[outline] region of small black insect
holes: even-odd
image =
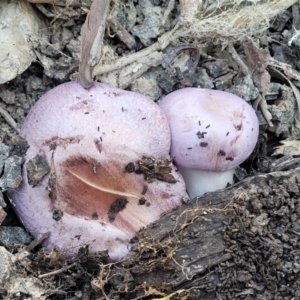
[[[148,189],[148,186],[144,186],[142,191],[142,195],[145,195]]]

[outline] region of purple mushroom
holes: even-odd
[[[226,187],[227,183],[232,183],[235,168],[243,162],[251,153],[256,145],[259,129],[259,125],[257,117],[252,107],[244,100],[230,93],[221,91],[196,88],[185,88],[171,93],[161,100],[160,105],[168,118],[171,131],[172,142],[171,145],[171,155],[179,169],[185,180],[188,194],[192,198],[204,194],[205,192],[217,190]]]
[[[150,99],[140,94],[118,89],[105,84],[95,83],[92,88],[85,90],[78,82],[70,82],[61,85],[47,92],[32,108],[24,123],[20,133],[27,141],[30,147],[27,152],[22,185],[17,191],[10,191],[9,196],[21,220],[29,231],[36,237],[45,232],[50,231],[50,236],[43,244],[50,249],[57,247],[68,256],[75,255],[81,246],[89,245],[90,251],[108,250],[110,257],[115,261],[129,254],[128,243],[138,230],[159,219],[162,214],[179,206],[186,194],[184,181],[179,173],[175,171],[169,157],[170,145],[170,133],[167,119],[161,109]],[[48,166],[49,173],[33,186],[28,173],[28,166],[37,156]],[[159,169],[159,162],[165,162],[164,168]]]

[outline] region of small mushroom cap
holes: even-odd
[[[244,100],[230,93],[216,90],[203,89],[197,88],[185,88],[171,93],[164,97],[159,104],[165,113],[169,121],[172,139],[171,150],[171,155],[177,164],[183,168],[196,169],[218,172],[234,168],[243,162],[252,152],[256,144],[259,131],[259,125],[257,117],[252,107]]]
[[[68,82],[48,91],[33,107],[26,119],[20,133],[27,141],[31,148],[27,151],[25,165],[37,155],[42,156],[48,164],[51,170],[35,188],[28,184],[26,168],[23,168],[23,183],[17,191],[10,191],[9,196],[26,228],[36,237],[49,230],[51,234],[44,244],[49,248],[57,247],[68,255],[76,254],[80,246],[89,245],[92,252],[103,250],[108,250],[112,259],[117,260],[129,253],[127,242],[135,235],[137,231],[158,219],[163,213],[181,205],[181,198],[186,195],[184,182],[179,173],[172,170],[171,173],[177,182],[173,183],[157,180],[151,183],[145,180],[144,175],[124,171],[129,162],[135,164],[144,157],[150,157],[158,159],[169,159],[170,141],[170,133],[167,119],[157,104],[143,95],[118,89],[105,84],[96,83],[89,89],[84,89],[78,82]]]

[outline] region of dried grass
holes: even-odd
[[[195,15],[183,13],[181,21],[183,25],[181,29],[177,31],[177,35],[176,38],[186,38],[196,40],[202,40],[205,38],[216,39],[229,42],[246,40],[253,37],[258,37],[264,34],[269,27],[272,18],[298,1],[296,0],[266,0],[262,1],[254,0],[246,1],[241,0],[225,1],[216,1],[213,6],[214,7],[203,8]]]

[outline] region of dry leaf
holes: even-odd
[[[90,10],[88,14],[85,22],[82,27],[81,36],[81,52],[79,70],[79,74],[81,83],[84,88],[89,88],[93,84],[93,80],[92,73],[94,66],[99,62],[101,55],[103,38],[105,30],[105,25],[109,9],[109,0],[94,0],[91,6]]]
[[[300,141],[298,140],[284,140],[280,142],[282,145],[277,147],[273,154],[271,155],[284,155],[299,156],[300,154]]]
[[[251,42],[250,42],[243,45],[243,49],[245,53],[248,67],[250,69],[252,76],[253,82],[260,92],[265,93],[269,91],[270,87],[270,80],[271,78],[269,74],[266,70],[268,63],[269,52],[265,49],[259,48]]]

